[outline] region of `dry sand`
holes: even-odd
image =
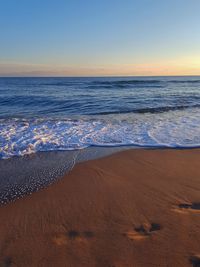
[[[30,267],[34,266],[99,267],[180,267],[189,266],[196,267],[200,266],[200,149],[192,150],[135,150],[125,151],[102,159],[90,161],[79,164],[61,180],[49,187],[17,201],[0,207],[0,266],[15,266]]]

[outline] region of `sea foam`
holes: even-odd
[[[79,117],[79,119],[27,119],[0,119],[0,158],[6,159],[11,157],[34,153],[40,151],[73,150],[82,149],[91,146],[126,146],[128,145],[146,147],[196,147],[200,146],[200,117],[199,108],[193,108],[193,109],[170,111],[164,113],[154,114],[150,113],[138,114],[121,114],[87,117]]]

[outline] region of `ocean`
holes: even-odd
[[[34,153],[40,151],[54,151],[77,150],[92,146],[113,147],[122,146],[145,147],[170,147],[175,148],[196,147],[200,146],[200,77],[130,77],[54,78],[0,78],[0,158],[4,159]]]

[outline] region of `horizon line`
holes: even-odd
[[[200,73],[199,75],[184,74],[182,75],[107,75],[85,76],[1,76],[0,74],[0,78],[104,78],[108,77],[113,78],[122,77],[126,78],[131,77],[200,77]]]

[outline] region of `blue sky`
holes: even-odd
[[[120,75],[163,75],[200,74],[200,0],[170,0],[166,1],[154,0],[80,0],[0,0],[0,76],[23,76],[57,76]]]

